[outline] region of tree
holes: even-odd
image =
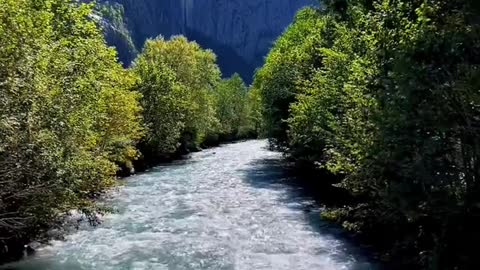
[[[478,5],[472,1],[443,1],[336,0],[327,2],[327,7],[322,11],[303,11],[279,40],[268,56],[265,66],[257,73],[254,85],[261,92],[269,136],[289,154],[298,160],[305,160],[326,171],[343,179],[341,186],[356,196],[359,203],[325,213],[348,229],[367,236],[390,255],[389,259],[403,262],[402,267],[415,266],[424,269],[475,269],[479,267],[469,246],[480,240],[476,229],[480,215],[479,202],[478,128],[480,119],[478,82],[480,28],[478,22]]]
[[[327,29],[327,22],[318,16],[317,10],[310,8],[306,8],[297,14],[294,22],[276,42],[267,57],[265,65],[255,74],[255,79],[253,85],[261,94],[265,116],[265,127],[267,135],[279,146],[286,147],[288,143],[287,132],[288,134],[288,126],[286,121],[289,117],[289,109],[291,104],[295,101],[295,97],[298,92],[298,85],[310,80],[313,70],[322,65],[321,60],[315,52],[317,48],[322,47],[322,36]]]
[[[86,5],[67,0],[30,1],[26,0],[7,0],[0,3],[0,165],[0,252],[22,252],[24,243],[38,235],[57,222],[62,215],[73,209],[79,209],[90,216],[96,209],[91,199],[113,184],[118,164],[128,165],[137,155],[134,146],[142,134],[142,130],[138,94],[129,90],[135,79],[117,63],[115,51],[107,47],[100,32],[90,19],[91,5]]]
[[[220,135],[228,139],[237,137],[242,130],[246,123],[247,87],[241,78],[238,74],[234,74],[230,79],[226,79],[219,83],[215,92],[216,94],[216,116],[220,124],[219,131]]]
[[[144,109],[144,117],[149,130],[141,150],[146,155],[152,148],[153,152],[148,155],[155,157],[156,156],[175,153],[182,145],[182,150],[196,149],[202,142],[206,135],[213,127],[216,120],[213,105],[214,88],[220,79],[220,71],[215,62],[215,56],[212,52],[201,49],[197,43],[187,41],[184,37],[179,36],[167,41],[161,37],[146,42],[143,51],[135,61],[133,71],[140,77],[135,88],[144,95],[142,102]]]

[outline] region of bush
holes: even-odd
[[[386,252],[393,251],[391,258],[428,269],[474,269],[479,268],[467,243],[474,244],[480,237],[474,228],[479,224],[480,173],[478,160],[480,115],[478,82],[480,28],[478,22],[478,6],[472,1],[391,1],[385,0],[359,1],[329,1],[324,11],[307,9],[299,13],[296,20],[277,42],[268,57],[265,65],[257,74],[254,84],[261,92],[269,135],[288,153],[296,159],[306,160],[331,173],[343,177],[342,186],[363,199],[362,207],[353,206],[341,221],[349,228],[371,236]]]
[[[61,216],[72,209],[80,209],[85,213],[92,213],[95,207],[91,199],[113,184],[118,164],[127,164],[138,155],[134,147],[142,132],[138,94],[130,91],[135,79],[117,63],[115,51],[107,47],[96,25],[88,18],[92,7],[67,0],[46,1],[6,0],[0,3],[0,181],[0,255],[6,251],[14,252],[32,237],[36,237],[58,221]]]

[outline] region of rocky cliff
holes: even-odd
[[[146,38],[162,35],[166,37],[178,34],[182,34],[206,47],[215,51],[224,75],[228,76],[235,72],[239,72],[247,81],[251,80],[252,73],[256,67],[260,66],[272,43],[292,20],[296,11],[304,6],[314,4],[317,0],[115,0],[111,1],[123,5],[125,21],[137,48],[141,48]],[[127,58],[120,59],[126,63],[132,60]],[[129,55],[121,52],[120,55]]]

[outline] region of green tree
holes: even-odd
[[[36,1],[22,0],[5,0],[0,3],[0,181],[0,253],[21,251],[25,242],[43,232],[64,214],[73,209],[79,209],[90,215],[96,209],[91,199],[113,184],[118,164],[127,165],[138,155],[134,147],[142,132],[138,94],[130,91],[134,78],[117,63],[115,51],[107,47],[100,32],[90,18],[91,6],[67,0]]]
[[[251,87],[247,95],[246,100],[247,98],[246,105],[246,112],[245,121],[239,133],[243,136],[256,138],[257,137],[263,137],[265,128],[264,127],[263,115],[262,102],[261,96],[259,90],[257,88]]]
[[[289,110],[291,103],[293,103],[298,92],[298,86],[310,80],[312,74],[312,70],[321,66],[321,60],[316,52],[325,40],[321,37],[328,29],[327,22],[317,15],[318,11],[311,8],[306,8],[297,14],[294,22],[276,42],[267,57],[265,65],[256,73],[253,85],[261,94],[263,104],[263,112],[265,115],[265,127],[267,135],[279,146],[287,146],[288,142],[287,136],[288,128],[286,121],[289,117]]]
[[[219,83],[216,90],[216,116],[219,122],[220,126],[218,131],[222,137],[225,137],[226,139],[238,137],[240,132],[243,132],[247,119],[246,111],[247,97],[247,93],[248,89],[242,79],[238,74],[234,74],[230,79],[226,79]]]
[[[146,154],[150,151],[155,151],[148,154],[152,157],[175,153],[182,146],[182,150],[195,149],[202,143],[207,133],[212,130],[216,122],[214,106],[214,90],[220,79],[220,73],[215,56],[212,52],[201,49],[197,43],[187,41],[183,36],[166,40],[161,37],[146,42],[143,51],[135,61],[133,70],[139,77],[136,88],[144,95],[142,102],[144,109],[144,117],[149,130],[143,146],[141,150]]]
[[[257,73],[254,85],[261,93],[269,135],[293,157],[308,161],[330,173],[343,177],[342,186],[356,196],[361,203],[324,214],[342,223],[345,228],[367,235],[386,251],[390,258],[407,265],[428,269],[475,269],[479,267],[474,254],[468,247],[480,240],[476,229],[480,215],[479,196],[478,128],[480,119],[478,82],[480,28],[478,22],[478,4],[471,1],[412,0],[408,1],[373,0],[327,1],[324,11],[303,11],[279,40],[268,56],[265,66]],[[307,22],[319,22],[316,27]]]

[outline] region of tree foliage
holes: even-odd
[[[238,74],[234,74],[230,79],[226,79],[219,83],[216,90],[216,115],[220,124],[218,132],[222,136],[227,137],[235,137],[240,135],[245,132],[247,118],[246,105],[248,101],[247,94],[248,89],[241,78]]]
[[[142,103],[144,110],[144,118],[149,132],[140,146],[142,153],[148,158],[156,158],[197,149],[204,144],[218,143],[219,141],[238,138],[256,134],[255,124],[249,124],[259,118],[252,119],[254,111],[260,107],[247,107],[249,100],[248,90],[241,78],[237,74],[230,79],[222,80],[220,71],[216,63],[216,57],[211,51],[202,49],[197,43],[188,41],[185,37],[177,36],[167,40],[162,37],[147,41],[143,50],[134,63],[133,71],[139,78],[136,85],[136,89],[143,94]]]
[[[63,218],[74,210],[78,210],[92,222],[96,222],[96,214],[101,210],[93,200],[114,185],[119,171],[132,170],[136,160],[141,156],[152,166],[159,158],[198,149],[203,146],[224,141],[257,136],[262,126],[259,90],[250,91],[238,75],[222,80],[215,54],[180,36],[166,40],[161,37],[148,41],[131,69],[124,69],[118,61],[116,51],[106,45],[101,30],[103,26],[108,39],[108,27],[124,33],[123,6],[107,2],[96,6],[90,1],[62,0],[5,0],[0,2],[0,262],[22,254],[25,244],[44,235],[52,226],[61,225]]]
[[[328,1],[325,10],[306,9],[300,12],[295,21],[277,42],[267,58],[266,64],[257,74],[254,84],[261,92],[269,135],[295,158],[306,160],[331,173],[343,177],[342,186],[361,198],[362,203],[337,210],[333,216],[347,228],[374,238],[390,255],[387,259],[396,259],[405,263],[431,269],[475,269],[479,267],[469,246],[480,239],[478,232],[480,213],[479,204],[480,192],[478,152],[480,148],[479,70],[480,57],[479,53],[480,29],[478,22],[478,5],[473,1],[408,0],[402,1],[379,0],[359,1]]]
[[[265,117],[265,133],[280,146],[284,146],[287,141],[287,128],[286,121],[288,117],[289,106],[294,101],[299,89],[298,84],[308,81],[311,74],[306,71],[315,69],[320,63],[315,52],[322,44],[321,36],[326,28],[326,23],[316,15],[316,11],[312,9],[304,9],[296,15],[295,21],[277,41],[266,59],[265,65],[256,73],[253,86],[261,93]]]
[[[88,17],[91,12],[91,5],[79,5],[68,0],[42,1],[18,0],[5,0],[0,3],[0,245],[0,255],[11,245],[23,245],[23,241],[41,232],[58,219],[60,215],[74,209],[80,209],[89,214],[93,208],[91,199],[113,183],[118,164],[128,165],[137,155],[135,144],[142,134],[139,94],[130,91],[135,79],[117,63],[115,51],[107,47],[96,26]]]

